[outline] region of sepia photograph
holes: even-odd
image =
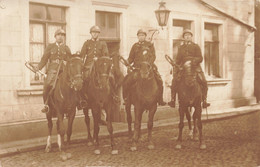
[[[232,167],[260,167],[260,0],[0,0],[0,167]]]

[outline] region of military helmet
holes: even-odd
[[[101,31],[99,27],[97,26],[92,26],[90,29],[90,34],[92,32],[96,32],[100,33]]]
[[[191,30],[187,29],[186,28],[183,32],[182,36],[184,37],[185,32],[186,33],[190,33],[193,37],[193,34]]]
[[[142,34],[144,34],[146,36],[147,35],[145,31],[143,29],[139,29],[137,32],[137,35]]]
[[[62,29],[57,29],[55,32],[54,38],[55,37],[57,37],[55,36],[59,34],[66,35],[66,32]]]

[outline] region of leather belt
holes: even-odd
[[[60,59],[57,59],[49,61],[52,63],[56,63],[59,64],[60,63]]]

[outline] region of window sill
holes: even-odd
[[[34,87],[36,88],[31,87],[33,88],[18,89],[17,91],[17,95],[20,96],[41,96],[43,93],[43,88]]]
[[[209,79],[208,77],[207,80],[208,85],[226,85],[232,81],[229,79],[217,78],[213,78],[215,79],[211,78]]]

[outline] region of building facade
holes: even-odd
[[[201,65],[205,72],[209,87],[208,100],[211,104],[208,113],[219,113],[228,108],[243,106],[255,103],[254,92],[254,21],[255,17],[254,10],[255,0],[242,1],[224,0],[219,1],[207,0],[165,0],[166,6],[171,11],[167,26],[162,29],[158,24],[154,12],[158,7],[158,1],[143,0],[27,0],[1,0],[0,5],[0,86],[0,124],[29,121],[43,120],[46,116],[39,111],[43,107],[42,92],[43,76],[37,77],[24,66],[25,62],[30,61],[36,64],[40,59],[47,44],[54,42],[54,33],[57,28],[62,28],[66,30],[66,43],[73,53],[80,50],[84,42],[90,38],[89,30],[91,26],[96,25],[101,27],[101,39],[107,42],[110,53],[117,52],[127,59],[132,45],[137,41],[136,31],[141,28],[148,32],[148,39],[157,28],[153,41],[156,51],[156,64],[164,81],[164,97],[165,101],[170,101],[170,89],[168,85],[172,77],[170,73],[171,67],[164,57],[166,53],[175,59],[178,46],[182,43],[181,34],[184,29],[191,29],[194,35],[192,40],[201,47],[204,59]],[[126,73],[125,67],[121,65],[121,70]]]

